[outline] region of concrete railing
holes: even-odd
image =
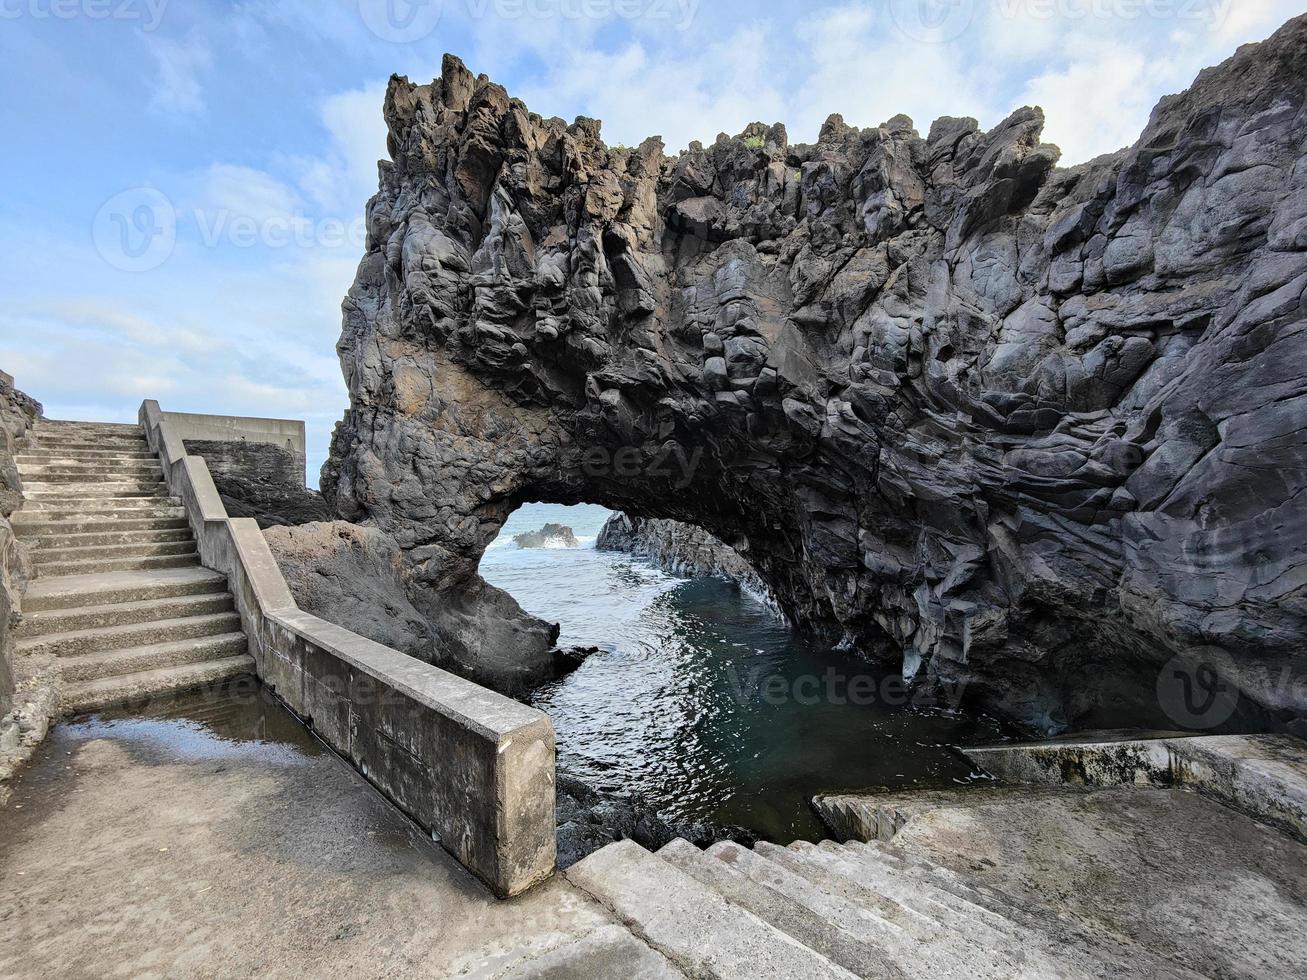
[[[554,765],[555,745],[552,724],[543,713],[299,610],[256,522],[228,517],[203,458],[186,454],[182,440],[154,400],[141,405],[140,420],[152,450],[159,454],[169,489],[183,501],[204,565],[227,576],[260,678],[310,727],[501,897],[519,894],[552,873],[556,854]]]

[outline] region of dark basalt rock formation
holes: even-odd
[[[628,553],[646,558],[654,565],[672,573],[692,577],[716,576],[727,579],[779,610],[779,605],[748,561],[735,550],[699,527],[672,520],[640,517],[618,512],[607,520],[596,539],[596,549]]]
[[[185,444],[187,452],[204,458],[229,516],[254,518],[262,529],[331,521],[335,516],[319,492],[306,488],[304,474],[304,455],[273,444],[238,440],[209,440],[187,439]]]
[[[574,548],[578,547],[579,543],[572,528],[556,523],[547,523],[537,530],[518,534],[513,536],[513,542],[519,548],[542,548],[555,547]]]
[[[13,748],[18,734],[17,727],[11,716],[15,684],[10,633],[11,620],[21,607],[21,598],[32,575],[29,554],[16,537],[9,519],[23,504],[22,483],[14,457],[18,446],[42,414],[42,405],[14,387],[12,377],[0,371],[0,753]]]
[[[971,119],[939,118],[923,138],[903,116],[861,131],[832,115],[815,145],[789,145],[784,127],[758,125],[669,159],[657,137],[634,149],[606,147],[594,119],[544,119],[451,57],[430,86],[392,78],[385,102],[390,156],[368,210],[369,246],[346,302],[339,351],[352,400],[324,470],[323,489],[345,519],[371,521],[396,538],[419,586],[414,601],[429,618],[447,602],[491,601],[476,564],[510,512],[525,500],[599,503],[638,515],[692,522],[747,554],[791,619],[876,654],[898,657],[919,681],[968,681],[972,696],[1040,731],[1155,711],[1158,668],[1177,652],[1200,646],[1227,651],[1248,721],[1284,720],[1303,711],[1302,651],[1307,629],[1307,185],[1307,17],[1297,19],[1160,102],[1136,146],[1070,169],[1056,169],[1057,148],[1041,143],[1042,112],[1024,107],[986,133]]]
[[[296,526],[275,526],[264,531],[264,536],[300,608],[430,664],[441,659],[436,637],[428,621],[413,607],[407,596],[408,569],[396,544],[377,529],[340,522],[319,522]]]
[[[690,823],[667,821],[656,813],[642,799],[619,797],[598,791],[580,780],[561,772],[557,776],[556,810],[558,829],[558,869],[566,869],[591,853],[614,841],[629,839],[654,852],[679,837],[703,848],[722,840],[732,840],[750,848],[758,841],[758,836],[742,827],[720,826],[702,822]]]

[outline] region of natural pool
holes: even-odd
[[[668,819],[740,825],[770,840],[819,839],[824,835],[807,802],[816,793],[961,784],[980,777],[950,745],[994,741],[1004,735],[996,722],[954,710],[913,705],[897,675],[789,630],[762,603],[719,579],[688,580],[665,574],[637,557],[594,551],[593,541],[609,512],[601,507],[528,504],[514,513],[482,560],[483,577],[514,595],[527,611],[561,624],[560,644],[601,646],[576,672],[537,691],[532,702],[551,716],[557,733],[559,767],[602,791],[637,794]],[[577,549],[518,549],[510,538],[552,521],[572,526],[582,545]]]

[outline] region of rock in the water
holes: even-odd
[[[1158,670],[1175,654],[1202,644],[1228,653],[1246,722],[1282,722],[1307,710],[1302,642],[1307,633],[1307,154],[1307,17],[1298,18],[1159,103],[1136,146],[1065,170],[1041,138],[1042,112],[1024,107],[986,133],[971,119],[940,118],[921,136],[903,116],[864,130],[831,116],[815,145],[790,145],[783,127],[761,125],[669,158],[656,137],[633,149],[605,146],[595,119],[544,119],[451,56],[430,86],[392,78],[384,104],[391,152],[368,210],[369,245],[347,299],[339,350],[352,400],[323,473],[323,489],[343,518],[376,524],[404,550],[418,608],[438,610],[483,591],[477,561],[510,513],[524,501],[597,503],[633,514],[689,522],[728,542],[747,538],[749,559],[794,623],[823,630],[867,653],[893,654],[922,683],[968,684],[971,697],[1042,732],[1077,724],[1158,723]]]
[[[558,828],[558,869],[565,869],[591,853],[614,841],[630,839],[649,850],[657,850],[678,837],[702,847],[724,840],[732,840],[750,847],[759,839],[746,828],[698,823],[669,822],[656,814],[643,801],[599,792],[579,779],[560,772],[557,777],[556,817]]]
[[[622,552],[645,557],[656,566],[675,574],[692,577],[715,576],[728,579],[778,611],[779,605],[757,573],[740,552],[699,528],[673,520],[640,517],[619,513],[607,519],[596,540],[596,549]]]
[[[580,545],[571,527],[552,522],[547,523],[537,530],[514,535],[513,541],[518,548],[575,548]]]

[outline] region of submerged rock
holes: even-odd
[[[351,397],[322,477],[323,490],[343,518],[377,525],[402,548],[416,606],[433,612],[482,592],[478,559],[521,501],[592,502],[637,515],[692,523],[724,541],[748,540],[748,559],[791,620],[870,654],[892,655],[921,683],[966,685],[972,698],[1041,732],[1157,714],[1158,671],[1176,654],[1202,644],[1225,651],[1249,722],[1278,723],[1307,712],[1301,645],[1307,630],[1307,332],[1302,329],[1307,271],[1307,17],[1300,17],[1160,102],[1136,146],[1061,170],[1037,108],[1020,108],[988,132],[968,118],[940,118],[921,133],[903,116],[860,130],[831,115],[814,145],[790,145],[783,125],[758,125],[668,158],[656,137],[633,149],[605,146],[596,119],[544,119],[451,56],[431,85],[392,77],[385,102],[389,154],[368,211],[369,243],[346,301],[339,351]],[[525,626],[523,649],[549,639]]]
[[[727,839],[750,847],[759,840],[757,836],[743,827],[719,826],[703,822],[683,823],[664,820],[639,799],[619,797],[596,790],[579,779],[559,771],[557,778],[556,816],[558,828],[558,869],[563,870],[613,841],[630,839],[652,852],[680,837],[702,848]]]
[[[535,531],[527,532],[514,535],[513,542],[520,548],[579,548],[579,543],[571,527],[552,522]]]

